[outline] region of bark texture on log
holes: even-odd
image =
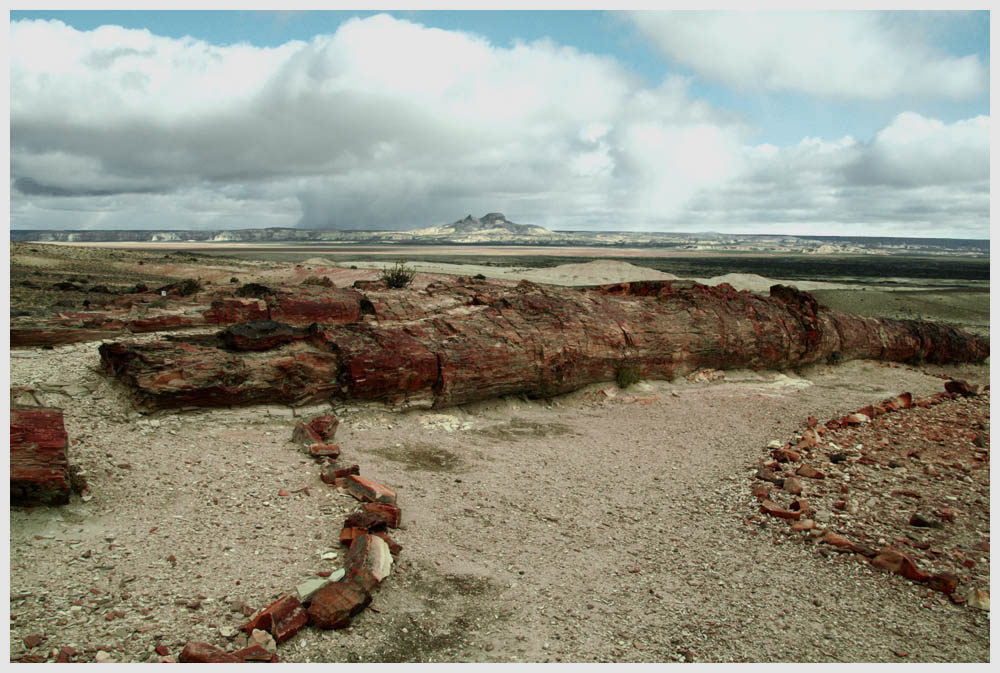
[[[670,379],[704,368],[786,369],[813,363],[860,359],[939,362],[981,361],[989,355],[988,341],[944,324],[869,318],[828,311],[810,295],[785,286],[774,286],[769,297],[736,291],[729,285],[678,287],[668,282],[626,283],[581,290],[537,285],[524,281],[514,288],[498,284],[432,285],[426,291],[386,293],[371,301],[377,322],[359,322],[333,326],[315,324],[300,330],[274,326],[261,332],[256,346],[254,330],[243,326],[227,330],[239,352],[191,343],[105,344],[100,350],[104,367],[136,390],[141,406],[223,405],[256,402],[303,403],[331,396],[390,402],[421,407],[442,407],[509,394],[548,396],[568,392],[593,382],[612,380],[621,366],[637,367],[641,378]],[[287,342],[276,350],[257,350],[274,346],[276,337]]]
[[[36,407],[28,409],[12,408],[10,412],[10,478],[11,500],[12,504],[67,504],[70,499],[71,484],[68,470],[67,447],[67,434],[64,427],[62,410]]]

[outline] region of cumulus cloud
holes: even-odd
[[[902,96],[963,99],[981,95],[989,89],[988,67],[975,55],[955,57],[936,49],[920,38],[919,25],[897,13],[859,12],[653,12],[630,12],[630,18],[658,49],[679,64],[690,67],[701,76],[737,87],[799,92],[828,98],[885,99]]]
[[[810,137],[787,149],[764,145],[745,148],[746,169],[739,179],[712,193],[699,195],[690,206],[691,219],[702,229],[742,222],[744,231],[797,231],[814,234],[923,236],[949,236],[965,238],[989,238],[989,117],[980,117],[948,124],[910,112],[899,115],[866,144],[848,136],[832,142]]]
[[[110,26],[83,33],[54,20],[11,22],[11,223],[16,228],[223,228],[285,226],[407,229],[452,221],[468,213],[502,211],[514,220],[562,229],[747,230],[780,222],[840,223],[845,216],[863,221],[865,203],[889,223],[913,219],[892,204],[901,189],[930,213],[936,203],[984,223],[983,171],[988,159],[988,117],[950,125],[912,114],[901,114],[869,143],[808,139],[794,147],[745,146],[753,131],[745,122],[691,95],[692,80],[673,74],[650,88],[614,60],[543,40],[501,48],[474,34],[434,29],[385,15],[347,21],[335,33],[264,49],[245,44],[221,46]]]

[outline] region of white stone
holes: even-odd
[[[301,583],[296,586],[297,597],[300,602],[305,602],[311,600],[312,596],[331,581],[329,578],[316,577],[318,578],[312,578]]]
[[[277,646],[271,634],[265,631],[258,629],[254,629],[251,634],[248,641],[249,646],[257,645],[271,653],[276,653]]]

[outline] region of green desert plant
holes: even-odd
[[[383,267],[382,271],[379,276],[379,280],[385,282],[388,287],[397,289],[407,287],[413,280],[416,274],[415,270],[409,267],[402,260],[397,262],[391,269]]]
[[[626,389],[640,380],[639,366],[634,363],[622,362],[616,368],[615,375],[616,383],[620,389]]]

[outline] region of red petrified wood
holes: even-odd
[[[293,433],[293,441],[297,443],[306,444],[322,444],[331,441],[335,436],[340,421],[331,415],[321,415],[313,418],[308,421],[297,423]]]
[[[443,284],[369,301],[357,292],[346,314],[333,310],[334,300],[314,312],[293,296],[269,300],[270,318],[304,326],[306,315],[321,324],[286,332],[296,342],[265,353],[232,352],[191,341],[106,344],[100,347],[103,366],[136,391],[140,405],[151,408],[242,404],[260,402],[300,403],[334,397],[387,401],[407,406],[443,407],[510,394],[549,396],[572,391],[590,383],[612,380],[623,362],[637,368],[642,378],[672,379],[705,368],[788,369],[813,363],[866,359],[940,363],[984,360],[989,354],[988,340],[944,324],[862,317],[826,310],[809,294],[776,284],[767,298],[727,286],[618,285],[604,293],[521,282],[518,286]],[[342,323],[355,317],[355,306],[371,306],[375,321]],[[281,313],[295,308],[297,322]],[[320,302],[317,295],[301,302]]]
[[[185,645],[178,660],[182,663],[241,663],[243,660],[233,654],[229,653],[209,644],[202,642],[190,642]]]
[[[69,502],[70,488],[67,453],[67,434],[64,427],[62,411],[48,408],[11,408],[10,413],[10,478],[11,502],[17,504],[64,504]]]
[[[392,565],[392,559],[389,547],[385,540],[370,534],[363,534],[354,538],[344,560],[345,580],[357,583],[364,591],[369,592],[376,588],[389,573]]]
[[[270,632],[276,643],[280,644],[292,636],[303,626],[308,622],[308,615],[296,596],[289,594],[282,597],[253,617],[248,623],[240,629],[249,634],[255,629],[260,629]]]
[[[361,611],[370,604],[372,599],[371,595],[355,583],[342,581],[328,584],[319,590],[312,598],[308,611],[310,623],[320,628],[327,629],[338,629],[348,626],[352,617]]]
[[[396,500],[396,494],[394,490],[384,485],[361,476],[352,474],[346,477],[346,488],[349,493],[360,500],[368,502],[377,502],[390,504],[394,504]]]

